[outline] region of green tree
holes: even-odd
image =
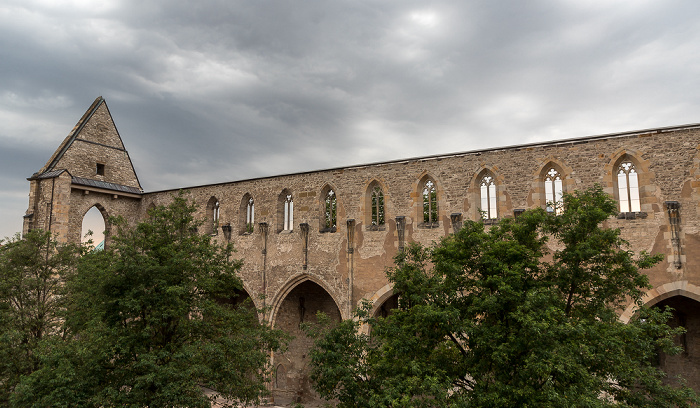
[[[233,306],[232,298],[243,289],[236,272],[242,267],[240,261],[229,261],[232,248],[215,245],[209,235],[196,233],[195,208],[180,194],[169,206],[152,208],[147,220],[131,228],[122,220],[113,220],[115,233],[107,249],[83,257],[77,272],[66,284],[67,296],[66,331],[72,336],[69,341],[45,343],[41,369],[24,379],[13,397],[17,406],[150,407],[210,407],[211,401],[202,393],[202,386],[209,387],[225,398],[247,402],[256,401],[265,390],[266,368],[271,351],[280,347],[280,333],[259,322],[254,309],[245,305]]]
[[[598,187],[564,197],[564,212],[555,217],[540,209],[529,211],[515,219],[506,219],[486,230],[482,223],[468,221],[458,233],[444,238],[434,249],[413,245],[397,257],[396,266],[387,273],[399,296],[399,308],[386,318],[371,319],[365,308],[356,319],[316,333],[317,340],[311,354],[315,387],[324,398],[337,398],[343,407],[455,406],[465,407],[689,407],[700,400],[690,388],[674,388],[664,384],[664,375],[653,363],[656,352],[678,353],[672,338],[681,332],[666,325],[670,312],[642,308],[640,298],[649,283],[642,272],[660,259],[643,253],[635,258],[618,230],[601,228],[601,223],[616,212],[616,204]],[[641,306],[636,318],[626,325],[618,320],[618,314],[630,300]],[[359,324],[371,324],[371,336],[358,334]]]
[[[61,293],[65,278],[75,268],[82,250],[79,246],[69,245],[59,245],[49,232],[34,230],[22,237],[18,234],[8,241],[0,244],[0,405],[7,405],[8,398],[23,375],[29,375],[40,367],[37,351],[41,340],[51,336],[62,336],[61,321],[63,306]]]

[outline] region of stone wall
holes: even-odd
[[[393,294],[384,273],[404,242],[418,242],[428,245],[455,231],[453,221],[481,219],[480,180],[487,173],[495,180],[497,218],[512,217],[517,210],[546,206],[544,174],[553,167],[561,175],[563,191],[570,192],[599,184],[617,200],[617,172],[621,162],[633,162],[639,177],[640,210],[607,220],[607,227],[619,228],[634,250],[666,254],[664,261],[648,272],[653,289],[645,299],[656,304],[666,287],[683,287],[682,296],[700,300],[700,227],[698,209],[700,202],[700,128],[680,127],[436,156],[237,181],[186,188],[186,195],[197,203],[200,217],[209,223],[201,232],[212,233],[219,242],[228,241],[223,226],[231,225],[231,240],[244,264],[241,274],[246,291],[258,307],[270,307],[265,319],[298,336],[299,298],[305,298],[311,315],[317,309],[347,320],[361,299],[372,299],[376,310]],[[155,192],[133,195],[118,191],[92,190],[71,182],[71,175],[138,188],[138,180],[105,103],[99,97],[54,156],[31,182],[28,215],[25,227],[53,229],[65,240],[78,241],[83,215],[94,205],[106,216],[121,215],[133,224],[143,219],[149,207],[168,203],[177,190]],[[308,346],[299,336],[285,356],[275,356],[286,360],[278,379],[286,391],[308,393],[308,378],[303,359]],[[426,223],[423,218],[423,189],[428,179],[436,186],[437,220]],[[385,225],[372,227],[371,186],[378,185],[384,195]],[[337,226],[328,230],[324,224],[325,193],[332,189],[337,199]],[[284,229],[283,200],[291,194],[294,206],[292,229]],[[692,369],[686,369],[690,382],[700,390],[699,362],[693,356]],[[252,232],[246,228],[246,203],[253,197],[255,221]],[[672,226],[666,202],[671,202],[679,222]],[[106,164],[104,176],[95,176],[95,162]],[[212,203],[219,202],[219,221],[214,225]],[[65,172],[47,179],[40,178],[59,168]],[[622,315],[625,320],[634,312],[632,304]],[[668,363],[669,367],[685,367],[686,363]],[[698,342],[697,331],[687,334]]]

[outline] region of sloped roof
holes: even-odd
[[[58,169],[60,170],[54,170],[46,172],[41,174],[37,173],[34,173],[30,179],[48,179],[52,178],[57,177],[68,170],[62,169]]]
[[[121,192],[135,194],[140,194],[143,192],[139,189],[134,187],[128,186],[97,180],[72,176],[72,182],[73,184],[104,189]]]
[[[64,140],[59,148],[54,153],[45,167],[41,169],[38,173],[43,174],[52,171],[56,165],[77,137],[81,131],[100,106],[105,101],[103,97],[99,95],[78,122],[70,133]]]

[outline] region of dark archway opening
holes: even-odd
[[[393,309],[397,309],[399,305],[398,302],[399,297],[398,294],[394,294],[386,299],[375,311],[373,317],[378,318],[384,318],[389,317],[392,313]]]
[[[313,344],[313,340],[305,335],[301,327],[303,323],[317,323],[317,312],[324,312],[332,322],[341,322],[341,313],[336,303],[330,294],[318,284],[307,280],[292,289],[282,302],[277,313],[274,327],[280,329],[294,337],[289,343],[287,352],[275,355],[275,361],[276,373],[274,382],[276,398],[298,402],[305,401],[318,398],[313,391],[309,376],[310,372],[310,360],[308,353]]]
[[[673,316],[668,322],[671,327],[684,327],[686,332],[675,339],[676,344],[683,348],[683,352],[677,355],[668,355],[664,353],[659,353],[658,360],[659,367],[667,374],[667,381],[672,384],[677,382],[676,378],[679,376],[686,380],[688,385],[700,393],[700,302],[683,296],[675,296],[657,303],[655,307],[663,308],[669,305],[673,310]]]

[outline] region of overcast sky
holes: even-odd
[[[700,2],[691,0],[471,1],[347,1],[113,0],[1,0],[0,13],[0,238],[21,230],[22,216],[28,207],[29,175],[40,169],[98,95],[105,98],[145,191],[149,191],[423,155],[700,122]]]

